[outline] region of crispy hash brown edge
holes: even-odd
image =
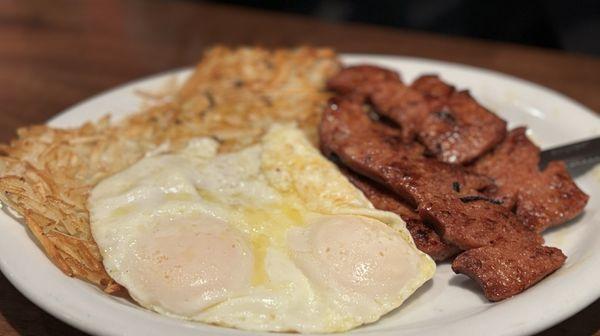
[[[255,143],[272,122],[296,122],[307,134],[312,141],[316,142],[316,126],[320,119],[320,113],[330,95],[324,90],[326,79],[338,71],[341,65],[331,49],[303,47],[294,49],[269,50],[249,47],[235,49],[216,47],[207,51],[191,76],[182,86],[158,98],[140,112],[117,123],[113,123],[106,117],[95,123],[87,123],[78,128],[60,129],[39,125],[22,128],[17,131],[17,138],[8,144],[0,144],[0,200],[20,216],[50,260],[66,274],[95,284],[110,294],[123,288],[111,279],[103,267],[101,254],[91,234],[87,201],[88,192],[101,180],[131,165],[148,153],[167,144],[170,149],[180,148],[191,137],[210,136],[221,142],[221,151],[235,150]]]

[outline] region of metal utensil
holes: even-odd
[[[568,171],[574,176],[582,174],[591,168],[596,164],[600,163],[600,137],[590,139],[553,148],[548,149],[541,152],[539,166],[542,171],[550,161],[559,160],[563,160],[566,164]]]

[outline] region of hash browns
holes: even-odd
[[[324,89],[326,79],[338,71],[340,65],[333,50],[303,47],[295,49],[267,50],[259,48],[235,48],[215,47],[207,52],[191,76],[180,88],[157,104],[117,123],[111,123],[109,117],[72,129],[58,129],[40,125],[23,128],[17,131],[17,138],[8,144],[0,144],[0,200],[20,215],[47,255],[64,273],[94,283],[110,294],[122,288],[110,278],[104,269],[99,251],[90,232],[87,199],[88,192],[102,179],[129,166],[165,142],[172,148],[177,148],[193,137],[211,136],[221,142],[220,151],[230,151],[245,147],[255,142],[273,121],[296,121],[313,142],[317,141],[316,131],[322,109],[329,95]]]

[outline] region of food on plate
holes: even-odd
[[[492,180],[483,176],[470,173],[461,167],[442,162],[424,156],[413,149],[416,144],[405,145],[387,134],[380,132],[377,122],[371,120],[365,112],[361,103],[347,100],[334,100],[324,113],[320,129],[321,135],[321,145],[327,155],[333,155],[347,167],[386,186],[418,210],[420,216],[429,223],[433,224],[444,240],[463,250],[484,246],[500,239],[522,240],[537,243],[542,241],[541,237],[528,229],[516,220],[516,216],[506,209],[492,202],[479,192],[492,185]]]
[[[379,115],[389,118],[400,126],[403,140],[408,143],[415,137],[423,144],[430,154],[445,162],[454,163],[467,163],[487,152],[502,140],[506,132],[506,122],[477,103],[467,91],[457,91],[451,86],[443,82],[436,76],[427,75],[419,78],[410,86],[403,84],[399,76],[392,71],[371,66],[347,67],[327,83],[329,87],[340,94],[365,97],[371,102],[373,108]]]
[[[72,129],[57,129],[46,126],[35,126],[19,130],[19,138],[1,148],[0,185],[2,201],[20,214],[52,260],[67,274],[95,283],[111,294],[125,289],[140,305],[171,316],[254,330],[327,332],[344,330],[375,320],[396,307],[433,274],[436,264],[416,247],[399,216],[377,210],[310,143],[316,144],[317,124],[330,93],[324,90],[326,79],[339,70],[339,63],[330,50],[306,48],[272,51],[254,48],[228,49],[212,49],[181,88],[153,102],[146,110],[114,123],[107,118]],[[290,127],[281,127],[264,136],[274,122],[295,122],[305,135]]]
[[[415,246],[401,219],[392,213],[374,209],[367,199],[308,141],[303,133],[291,126],[274,126],[259,143],[241,150],[218,154],[219,143],[211,138],[195,138],[182,150],[146,157],[126,169],[103,180],[91,192],[88,205],[90,212],[92,234],[100,249],[105,267],[112,278],[127,289],[130,295],[141,305],[166,315],[244,329],[272,331],[324,332],[343,331],[362,324],[372,322],[399,305],[434,274],[435,263]]]
[[[527,138],[525,127],[506,131],[506,122],[477,102],[467,91],[459,91],[434,75],[423,75],[409,85],[394,71],[367,64],[342,68],[333,50],[306,48],[274,50],[217,47],[209,50],[188,79],[165,94],[146,94],[151,103],[138,113],[115,122],[108,117],[72,129],[32,126],[18,130],[18,138],[0,148],[0,200],[21,216],[48,256],[64,273],[90,282],[113,294],[124,290],[142,306],[168,316],[250,330],[312,332],[344,331],[376,320],[399,305],[434,274],[435,261],[452,259],[452,269],[476,280],[489,300],[499,301],[522,292],[562,266],[567,258],[560,249],[543,245],[542,231],[576,217],[584,208],[589,197],[578,188],[561,162],[553,162],[543,170],[538,169],[540,149]]]
[[[413,207],[403,202],[401,198],[396,195],[382,186],[341,166],[340,169],[357,188],[360,189],[369,200],[377,209],[393,212],[397,214],[404,220],[409,231],[417,247],[437,261],[445,260],[455,255],[460,251],[457,247],[442,240],[440,236],[429,225],[425,224]]]
[[[207,52],[189,79],[171,94],[158,97],[139,113],[115,123],[107,118],[72,129],[59,129],[43,125],[27,127],[17,130],[18,138],[7,144],[0,144],[0,200],[19,214],[51,260],[66,274],[94,283],[108,292],[118,291],[121,287],[103,269],[101,256],[90,232],[88,210],[86,204],[89,190],[102,179],[128,167],[162,145],[167,144],[173,149],[184,145],[192,137],[211,136],[221,143],[220,152],[243,148],[255,142],[274,121],[296,121],[312,141],[316,141],[316,129],[322,108],[330,94],[323,91],[326,79],[338,71],[339,63],[334,52],[328,49],[307,48],[268,50],[257,48],[245,48],[233,49],[217,47]]]
[[[539,281],[563,265],[566,259],[565,255],[557,248],[544,246],[536,244],[527,244],[523,246],[499,243],[469,250],[458,255],[452,264],[452,268],[455,272],[464,274],[475,280],[483,290],[486,297],[492,301],[498,301],[518,294]]]
[[[361,178],[351,178],[375,205],[388,210],[393,203],[397,213],[409,220],[412,215],[389,200],[396,198],[415,210],[425,227],[432,227],[444,243],[463,251],[453,262],[454,272],[467,274],[481,284],[488,300],[497,301],[518,294],[561,266],[566,258],[559,249],[543,246],[543,239],[539,233],[549,226],[557,225],[573,218],[583,210],[588,198],[575,184],[561,162],[552,163],[541,173],[538,168],[539,149],[526,139],[523,128],[510,132],[504,141],[507,123],[480,105],[465,91],[458,92],[435,76],[422,76],[411,85],[404,85],[398,75],[387,69],[364,65],[345,68],[328,81],[328,87],[337,93],[324,112],[319,128],[322,152]],[[374,192],[370,187],[374,182],[394,193],[384,201],[380,192]],[[421,244],[426,252],[430,246]]]
[[[497,188],[490,193],[490,197],[502,200],[502,205],[510,209],[514,209],[517,216],[525,225],[538,232],[563,223],[579,215],[588,201],[588,196],[579,189],[570,176],[563,162],[552,162],[541,172],[538,167],[540,159],[540,149],[526,137],[526,128],[520,127],[510,131],[504,141],[491,152],[478,160],[473,167],[473,171],[493,178]]]

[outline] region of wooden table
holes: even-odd
[[[197,4],[190,2],[119,1],[115,0],[93,1],[40,1],[0,0],[0,141],[4,142],[13,137],[17,127],[45,121],[65,108],[104,90],[139,77],[195,63],[205,48],[218,43],[232,45],[295,46],[301,44],[332,46],[341,52],[382,53],[430,58],[462,63],[502,71],[560,91],[596,111],[600,111],[600,58],[506,44],[435,35],[356,24],[344,25],[326,23],[307,18],[212,4]],[[4,277],[0,274],[0,335],[79,335],[83,333],[48,315],[20,294]],[[546,331],[540,335],[592,335],[600,329],[600,300],[568,320]]]

